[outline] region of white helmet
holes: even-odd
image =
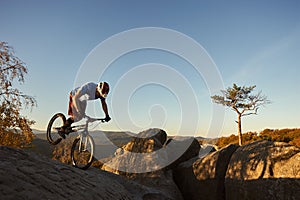
[[[109,93],[109,84],[106,82],[99,82],[97,86],[97,89],[100,94],[101,97],[106,98],[108,93]]]

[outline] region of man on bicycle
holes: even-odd
[[[109,86],[107,82],[101,82],[97,84],[92,82],[87,82],[89,83],[86,83],[80,87],[76,88],[70,92],[68,114],[70,117],[67,119],[65,124],[59,132],[59,133],[64,139],[66,133],[67,135],[70,131],[70,127],[73,122],[75,122],[79,121],[86,116],[85,113],[86,108],[88,99],[89,100],[94,100],[99,99],[101,100],[102,108],[105,114],[105,121],[107,122],[111,120],[110,115],[109,117],[107,105],[105,100],[109,91]]]

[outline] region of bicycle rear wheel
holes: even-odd
[[[86,136],[79,135],[74,141],[72,146],[71,153],[72,164],[73,166],[81,169],[85,169],[89,168],[93,161],[94,149],[94,143],[93,138],[88,135]]]
[[[58,113],[54,115],[50,120],[47,127],[47,139],[50,144],[55,145],[59,143],[62,139],[60,135],[58,134],[58,130],[64,125],[66,121],[66,117],[62,113]]]

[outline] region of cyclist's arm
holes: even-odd
[[[105,99],[106,98],[101,98],[101,100],[102,108],[106,116],[109,116],[108,111],[107,105]]]

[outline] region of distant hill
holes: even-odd
[[[42,134],[46,135],[46,130],[42,130],[32,129],[32,132],[36,135],[41,135]]]
[[[251,132],[243,133],[243,138],[244,144],[247,144],[256,141],[260,140],[264,140],[276,142],[283,142],[288,143],[295,146],[300,147],[300,130],[299,128],[295,128],[293,129],[266,129],[258,133],[256,132]],[[232,135],[225,137],[221,137],[213,141],[216,145],[220,148],[227,146],[229,144],[238,144],[238,136],[233,134]]]

